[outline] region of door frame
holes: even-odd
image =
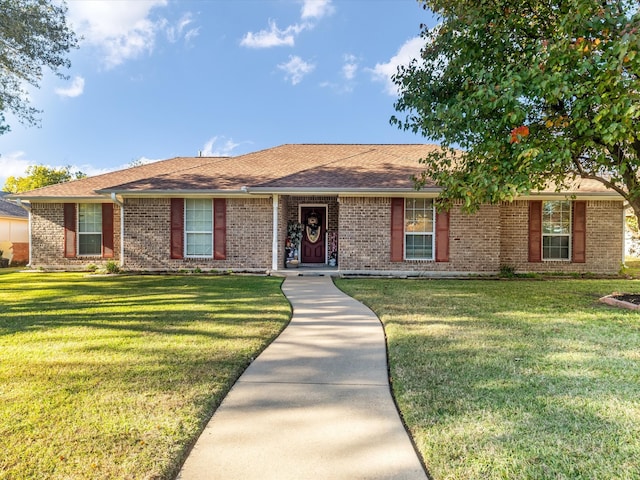
[[[325,213],[324,218],[325,223],[324,228],[324,265],[328,265],[328,248],[327,239],[328,207],[328,203],[300,203],[298,206],[298,222],[302,224],[302,208],[324,208]],[[300,262],[304,264],[302,257],[302,249],[300,252]]]

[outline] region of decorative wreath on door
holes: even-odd
[[[305,226],[306,234],[308,239],[311,243],[315,243],[319,240],[321,232],[321,223],[318,214],[313,210],[307,217],[305,221]]]

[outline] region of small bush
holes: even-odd
[[[499,275],[500,277],[511,278],[515,277],[515,269],[513,266],[507,265],[501,265]]]
[[[89,264],[88,266],[87,264],[86,270],[90,272],[94,272],[98,270],[98,266],[94,264]]]
[[[120,268],[116,261],[108,261],[105,266],[105,269],[107,273],[111,274],[115,274],[120,272]]]

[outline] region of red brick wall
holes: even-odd
[[[133,270],[190,270],[198,268],[204,271],[231,269],[253,271],[265,271],[271,267],[272,223],[272,202],[270,198],[226,199],[226,260],[189,258],[185,259],[170,259],[170,198],[155,198],[151,199],[126,199],[125,208],[125,268]]]
[[[114,206],[114,258],[104,259],[100,257],[90,256],[71,258],[64,258],[64,203],[37,203],[33,202],[31,214],[32,244],[32,266],[50,269],[61,269],[65,270],[82,269],[91,264],[100,266],[109,261],[119,261],[120,249],[120,210],[119,206]]]
[[[340,202],[339,242],[340,248],[339,265],[342,270],[366,270],[428,272],[494,272],[499,270],[500,222],[498,206],[483,206],[477,214],[471,215],[462,213],[459,208],[454,208],[450,213],[450,262],[442,262],[415,260],[409,260],[401,262],[390,262],[391,198],[349,197],[341,197]]]
[[[560,260],[532,263],[528,262],[528,201],[521,200],[501,205],[500,221],[501,225],[501,253],[500,264],[514,268],[517,272],[566,272],[608,274],[615,274],[620,270],[622,259],[623,237],[623,225],[622,221],[623,207],[622,201],[587,201],[586,212],[586,263],[575,263]]]
[[[24,242],[13,242],[11,248],[12,252],[11,265],[22,264],[26,264],[29,260],[29,244]]]
[[[278,231],[278,268],[283,269],[287,219],[297,219],[298,206],[302,203],[328,204],[328,227],[339,231],[339,266],[341,270],[371,270],[386,271],[486,273],[497,272],[503,264],[519,271],[616,273],[621,266],[623,237],[621,201],[587,201],[586,263],[576,264],[565,261],[531,263],[527,262],[528,244],[528,201],[519,201],[493,206],[482,206],[476,214],[468,215],[455,208],[450,213],[450,262],[420,261],[390,262],[391,198],[347,197],[318,197],[280,196]],[[132,270],[228,270],[265,271],[271,268],[272,225],[273,213],[271,198],[227,199],[227,256],[225,260],[201,259],[170,259],[170,199],[127,199],[125,205],[125,268]],[[34,267],[65,269],[84,268],[90,264],[103,265],[107,260],[95,257],[63,258],[63,203],[32,203],[32,263]],[[120,209],[117,205],[114,209],[114,237],[115,262],[120,260]]]

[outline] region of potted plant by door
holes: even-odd
[[[328,263],[331,268],[337,266],[338,258],[338,232],[334,231],[328,232],[328,254],[329,256]]]
[[[286,268],[297,268],[299,264],[299,256],[300,248],[303,232],[303,224],[289,220],[287,227],[287,236],[285,250],[286,255],[285,264]]]

